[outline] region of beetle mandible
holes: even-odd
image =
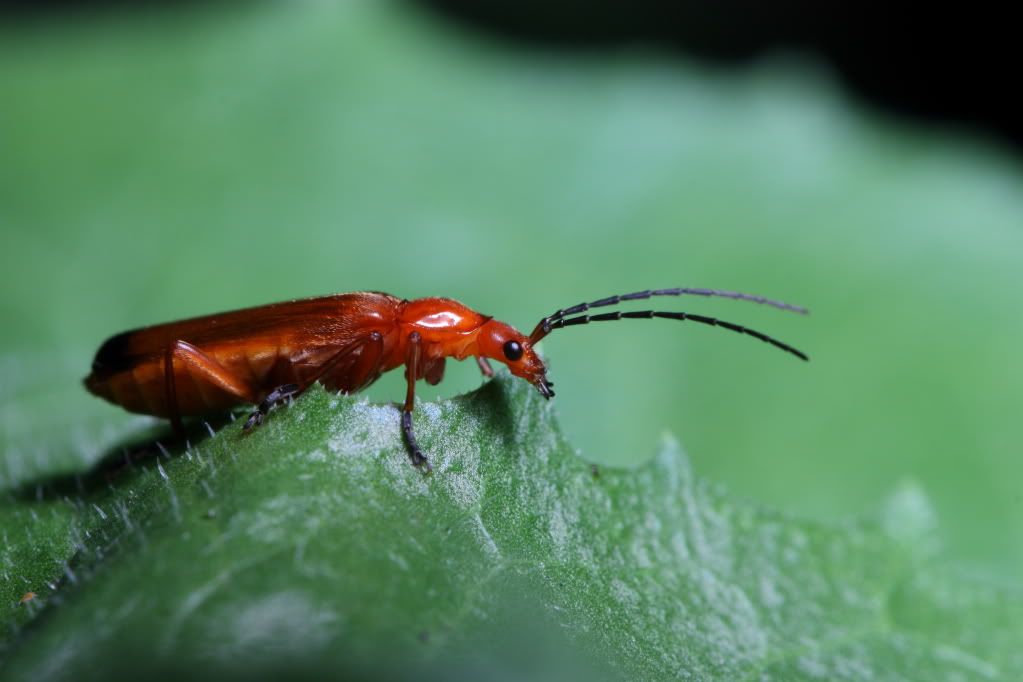
[[[541,319],[528,337],[507,324],[447,298],[402,299],[380,292],[355,292],[292,301],[194,318],[128,331],[111,337],[99,348],[84,386],[92,393],[133,412],[168,418],[177,432],[183,432],[182,417],[226,410],[243,403],[257,406],[244,424],[245,431],[259,425],[274,406],[296,397],[319,380],[328,390],[352,393],[366,388],[384,373],[404,364],[407,390],[401,414],[401,427],[412,463],[429,471],[431,466],[415,438],[412,419],[416,381],[423,379],[433,386],[442,380],[447,357],[462,360],[474,356],[484,376],[494,375],[489,359],[505,363],[513,375],[529,381],[547,400],[555,395],[544,363],[535,350],[536,344],[555,329],[603,321],[662,318],[720,327],[756,338],[807,361],[806,354],[768,335],[740,325],[697,314],[649,310],[585,314],[588,310],[652,297],[693,295],[744,300],[805,314],[804,308],[754,295],[712,289],[681,287],[616,295],[562,309]]]

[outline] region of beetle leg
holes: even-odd
[[[243,426],[243,430],[247,431],[253,427],[261,424],[266,416],[273,407],[290,399],[298,395],[302,389],[298,384],[292,383],[279,386],[272,390],[250,415]]]
[[[176,362],[184,365],[193,376],[221,389],[249,403],[255,402],[256,398],[255,392],[246,381],[226,368],[215,359],[193,345],[182,340],[178,340],[166,349],[164,361],[166,406],[173,428],[179,435],[184,433],[177,395],[176,375],[174,369]]]
[[[443,379],[445,367],[445,358],[440,358],[427,366],[424,377],[427,383],[434,386],[440,383]]]
[[[379,332],[373,331],[364,344],[366,348],[352,369],[350,376],[351,387],[347,392],[353,393],[365,389],[379,378],[383,357],[383,335]]]
[[[476,361],[479,367],[481,372],[484,376],[488,378],[493,377],[495,373],[491,365],[486,357],[476,356]]]
[[[341,349],[320,366],[313,375],[305,380],[302,384],[292,383],[282,385],[274,388],[250,415],[243,426],[243,430],[248,430],[261,424],[268,413],[274,406],[298,396],[306,390],[313,384],[324,377],[340,363],[352,354],[369,343],[373,343],[377,348],[377,358],[374,362],[374,367],[379,365],[379,360],[381,356],[383,336],[378,332],[373,332],[365,337]]]
[[[175,345],[167,348],[165,352],[164,361],[164,375],[165,401],[168,414],[173,430],[179,437],[183,438],[185,433],[181,419],[179,404],[177,398],[176,384],[173,361]]]
[[[374,344],[378,349],[378,353],[382,353],[382,344],[383,338],[380,332],[375,331],[343,348],[324,363],[318,369],[305,383],[302,387],[302,392],[317,381],[322,379],[326,376],[339,365],[341,361],[346,359],[353,353],[370,343]]]
[[[402,430],[412,463],[416,466],[422,466],[426,472],[430,472],[432,467],[418,444],[413,431],[412,412],[414,408],[415,388],[421,353],[421,335],[417,332],[412,332],[408,338],[408,348],[406,359],[407,392],[401,418]]]

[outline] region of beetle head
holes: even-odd
[[[477,339],[479,354],[488,358],[504,363],[514,375],[524,379],[533,384],[542,395],[548,399],[554,396],[553,384],[546,379],[546,367],[535,351],[529,338],[507,324],[496,320],[490,320],[481,326]]]

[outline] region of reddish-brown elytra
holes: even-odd
[[[415,439],[412,423],[415,382],[424,379],[433,386],[443,379],[446,357],[462,360],[474,356],[484,376],[494,375],[488,359],[504,362],[513,374],[530,382],[549,400],[554,394],[535,345],[554,329],[601,321],[662,318],[717,326],[754,337],[807,361],[807,356],[791,346],[749,328],[713,318],[683,312],[639,311],[583,315],[586,310],[658,296],[700,295],[741,299],[805,314],[803,308],[743,293],[697,288],[672,288],[617,295],[562,309],[542,319],[528,337],[507,324],[481,314],[450,298],[404,300],[379,292],[356,292],[273,304],[153,326],[121,333],[107,340],[98,351],[84,386],[92,393],[133,412],[169,418],[177,432],[182,430],[181,418],[224,410],[243,403],[257,406],[244,425],[246,430],[261,423],[271,408],[298,395],[319,380],[328,390],[350,393],[365,389],[384,373],[404,364],[408,390],[401,415],[402,430],[413,464],[429,469],[429,463]]]

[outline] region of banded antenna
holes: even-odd
[[[709,297],[721,297],[748,301],[802,314],[808,314],[808,309],[760,296],[736,292],[701,288],[672,288],[670,289],[646,290],[628,294],[611,296],[587,303],[581,303],[558,311],[544,318],[538,323],[529,337],[530,343],[534,345],[555,329],[603,321],[614,321],[624,319],[650,319],[657,318],[696,322],[702,324],[719,327],[756,338],[807,361],[808,356],[794,347],[763,333],[740,325],[715,318],[682,312],[647,311],[617,312],[570,317],[594,308],[616,305],[622,302],[646,299],[657,296],[671,296],[694,295]]]

